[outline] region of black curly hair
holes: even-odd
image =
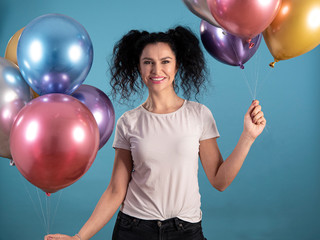
[[[140,75],[139,72],[139,60],[143,50],[146,45],[160,42],[167,43],[175,54],[178,70],[177,74],[179,78],[175,78],[174,88],[177,93],[180,86],[183,91],[183,95],[186,99],[190,99],[192,93],[195,93],[195,97],[196,99],[206,79],[207,69],[203,53],[199,45],[199,41],[191,30],[181,26],[179,26],[166,32],[151,33],[144,31],[132,30],[122,37],[116,44],[113,50],[113,55],[110,66],[111,78],[110,84],[112,88],[111,94],[115,100],[118,94],[120,98],[120,102],[129,102],[131,95],[136,93],[141,94],[143,86],[142,81],[137,81]]]

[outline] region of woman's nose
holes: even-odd
[[[161,69],[161,66],[159,64],[155,63],[154,63],[152,67],[152,73],[156,74],[160,73]]]

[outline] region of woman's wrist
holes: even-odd
[[[78,234],[73,235],[75,236],[80,240],[82,240],[81,236],[77,233]]]
[[[255,138],[250,135],[245,133],[246,132],[242,132],[241,136],[240,137],[240,141],[241,139],[244,143],[252,145],[255,140]]]

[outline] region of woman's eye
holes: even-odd
[[[143,63],[147,65],[147,64],[151,64],[151,61],[144,61]]]
[[[164,64],[167,64],[171,62],[167,60],[165,60],[161,62]]]

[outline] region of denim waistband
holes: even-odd
[[[161,228],[168,227],[174,227],[178,229],[178,230],[182,229],[183,230],[187,228],[190,229],[190,228],[201,227],[201,221],[196,223],[191,223],[180,219],[176,217],[164,220],[146,220],[137,218],[126,214],[120,211],[117,218],[120,219],[124,219],[131,222],[135,225],[137,225],[140,223],[146,224],[152,227],[157,227]]]

